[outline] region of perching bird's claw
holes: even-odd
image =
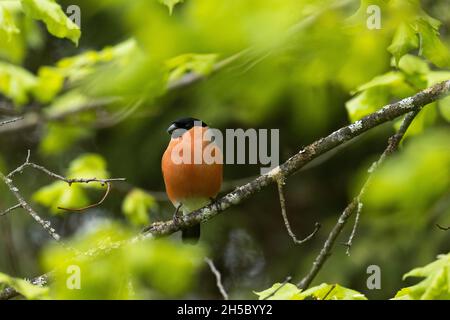
[[[180,214],[180,209],[182,206],[182,204],[179,204],[176,208],[176,209],[173,215],[173,222],[175,226],[179,226],[181,224],[182,220],[182,218]]]

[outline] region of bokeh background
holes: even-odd
[[[275,128],[280,130],[280,160],[284,161],[304,146],[389,102],[409,95],[438,81],[450,78],[448,56],[439,54],[450,48],[450,4],[447,0],[409,1],[248,0],[244,1],[187,0],[175,6],[171,15],[166,5],[155,0],[58,1],[63,9],[75,3],[81,10],[81,36],[77,47],[67,39],[56,38],[46,31],[45,25],[18,14],[22,32],[12,42],[0,38],[0,62],[22,66],[42,80],[41,87],[24,90],[22,98],[2,92],[0,115],[38,115],[38,120],[19,128],[19,122],[0,130],[0,170],[5,174],[24,162],[28,148],[33,161],[61,174],[75,171],[73,161],[89,153],[95,166],[106,170],[110,177],[126,177],[126,183],[116,183],[103,205],[82,213],[69,213],[54,209],[59,202],[74,208],[94,202],[102,196],[102,189],[81,187],[82,196],[60,185],[36,194],[55,180],[28,168],[15,181],[21,192],[44,218],[49,220],[65,239],[78,238],[111,221],[126,233],[135,234],[146,224],[172,218],[173,206],[166,200],[160,166],[160,159],[169,139],[165,129],[175,119],[186,116],[198,117],[214,128]],[[296,282],[306,274],[341,212],[358,191],[368,174],[367,170],[384,150],[388,137],[394,133],[395,123],[386,123],[321,157],[287,180],[286,189],[287,210],[292,228],[299,238],[310,234],[316,221],[322,224],[321,230],[311,241],[297,246],[291,241],[283,223],[276,186],[271,186],[202,225],[201,249],[178,249],[179,234],[172,235],[173,241],[154,248],[166,253],[165,259],[177,267],[152,279],[177,287],[176,277],[190,278],[184,287],[168,291],[162,285],[144,281],[139,284],[146,288],[138,298],[221,298],[213,276],[205,262],[185,266],[181,260],[197,255],[210,257],[221,272],[224,285],[232,298],[257,298],[252,291],[261,291],[291,275]],[[339,244],[313,283],[337,283],[364,293],[369,298],[391,299],[399,289],[415,283],[411,280],[403,281],[401,276],[413,268],[432,262],[440,254],[450,251],[449,232],[441,231],[436,225],[450,226],[450,156],[448,102],[427,107],[416,120],[399,152],[380,169],[366,194],[361,218],[350,256],[345,255],[346,247]],[[23,211],[18,210],[0,218],[0,271],[15,277],[32,277],[47,271],[63,253],[48,248],[53,243],[49,235]],[[433,25],[432,17],[440,22],[439,34],[431,39],[423,28],[421,46],[402,53],[391,45],[400,25],[422,19]],[[260,165],[225,165],[223,194],[259,175]],[[381,266],[381,290],[369,290],[366,285],[367,267],[373,264]],[[382,8],[380,29],[368,29],[366,7],[375,3]],[[191,84],[166,90],[167,83],[175,83],[190,71],[205,78]],[[93,289],[85,298],[122,298],[96,286],[99,276],[92,276]],[[96,267],[108,276],[126,272],[105,260]],[[0,186],[0,206],[3,210],[16,203],[4,186]],[[351,232],[352,220],[337,242],[345,242]],[[396,64],[394,55],[409,53],[403,64]],[[89,237],[81,240],[86,247],[97,242]],[[135,254],[145,260],[148,253],[145,248]],[[214,64],[225,60],[224,64],[214,73]],[[75,110],[90,103],[94,106],[79,112]],[[154,270],[165,269],[162,261]],[[124,202],[135,191],[127,207]],[[376,83],[370,81],[388,73]],[[110,227],[110,234],[120,230]],[[64,201],[64,192],[71,192]]]

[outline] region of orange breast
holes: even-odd
[[[209,145],[209,150],[213,150],[212,154],[222,156],[220,149],[209,141],[203,139],[203,132],[208,129],[205,127],[194,127],[180,137],[171,140],[162,158],[162,170],[167,194],[172,203],[175,204],[186,199],[199,197],[212,198],[216,196],[220,190],[222,182],[222,175],[223,167],[222,163],[215,163],[207,164],[202,157],[200,163],[194,163],[194,153],[201,145],[203,150]],[[188,150],[191,154],[189,153],[190,163],[178,163],[180,159],[174,159],[173,149],[180,150],[184,146],[184,150]],[[197,130],[194,135],[194,130]]]

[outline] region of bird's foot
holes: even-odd
[[[174,211],[173,217],[172,219],[175,226],[179,226],[181,224],[182,220],[182,214],[180,214],[180,209],[182,206],[182,204],[179,204],[176,208],[175,213]]]

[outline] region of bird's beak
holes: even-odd
[[[168,127],[167,131],[170,135],[174,132],[173,131],[177,129],[176,125],[174,124],[172,124]]]

